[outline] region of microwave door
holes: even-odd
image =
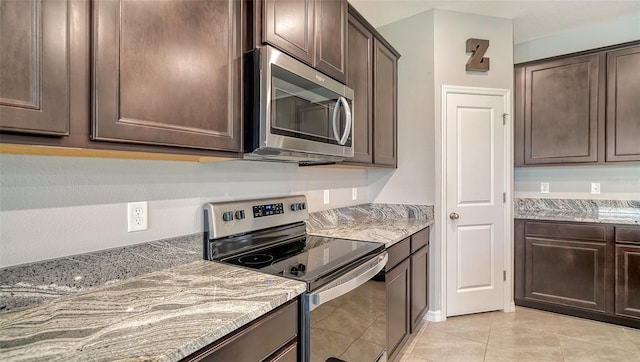
[[[305,80],[278,68],[274,67],[272,74],[271,101],[271,120],[272,132],[280,135],[309,140],[314,142],[331,143],[335,141],[332,119],[338,96],[329,91],[310,88],[312,83]]]

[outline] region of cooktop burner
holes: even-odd
[[[266,254],[253,254],[249,255],[246,255],[238,258],[238,263],[241,265],[246,265],[251,266],[258,265],[262,265],[266,263],[270,263],[274,258],[272,255]]]

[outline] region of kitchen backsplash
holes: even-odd
[[[520,198],[582,199],[618,200],[640,200],[640,165],[634,164],[578,166],[564,166],[515,168],[514,173],[514,198]],[[599,183],[600,194],[591,194],[591,183]],[[549,193],[541,193],[541,183],[549,183]]]
[[[366,170],[337,169],[302,167],[292,164],[243,161],[231,161],[204,163],[65,157],[25,156],[1,154],[0,160],[0,267],[15,265],[124,246],[202,232],[202,206],[205,202],[300,194],[307,194],[310,211],[368,203],[368,179]],[[127,202],[148,201],[149,230],[127,233]],[[329,204],[324,204],[324,189],[330,192]],[[356,201],[351,195],[356,187]]]

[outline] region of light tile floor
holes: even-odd
[[[517,307],[515,313],[493,312],[448,318],[445,322],[425,322],[407,343],[400,357],[401,362],[450,361],[573,361],[629,361],[640,362],[640,330],[525,308]]]

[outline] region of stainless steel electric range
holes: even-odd
[[[206,259],[235,265],[305,282],[307,289],[300,301],[299,361],[337,361],[360,362],[386,361],[386,302],[384,282],[381,272],[388,259],[384,244],[307,235],[304,221],[308,218],[306,197],[302,195],[274,198],[204,204],[204,239]]]

